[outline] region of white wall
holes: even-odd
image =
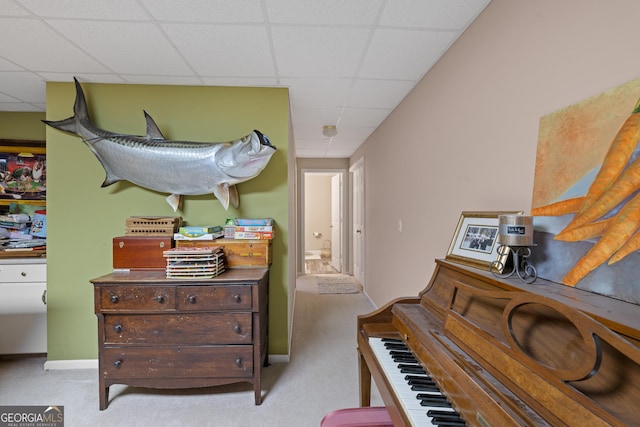
[[[323,174],[307,173],[304,178],[305,186],[305,195],[304,199],[305,213],[305,227],[304,231],[305,243],[305,250],[313,250],[320,251],[325,241],[331,242],[331,189],[331,174]],[[320,237],[314,237],[314,232],[320,233]]]
[[[640,58],[637,39],[637,20],[640,15],[640,3],[636,0],[493,0],[480,16],[350,160],[353,164],[364,155],[365,161],[366,270],[367,292],[378,306],[398,296],[415,295],[425,287],[432,273],[435,258],[444,258],[461,212],[467,210],[530,210],[539,120],[542,116],[640,76]],[[403,221],[403,232],[398,232],[398,219]]]

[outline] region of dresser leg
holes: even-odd
[[[99,392],[99,400],[100,410],[105,410],[108,404],[109,394],[109,389],[108,385],[107,387],[100,385]]]
[[[260,381],[259,380],[254,382],[254,391],[255,401],[255,405],[261,405],[262,401],[262,398]]]

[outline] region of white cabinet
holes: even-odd
[[[47,353],[46,312],[46,260],[41,258],[29,258],[19,259],[13,258],[0,260],[0,322],[2,326],[0,330],[0,354],[14,354]]]

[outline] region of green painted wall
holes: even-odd
[[[92,119],[98,127],[115,132],[141,135],[145,133],[144,109],[153,117],[166,138],[199,141],[227,141],[236,139],[257,129],[266,134],[278,149],[265,170],[256,178],[238,185],[241,206],[225,211],[213,195],[184,197],[180,214],[189,225],[222,224],[227,217],[274,217],[278,233],[273,243],[274,257],[270,278],[270,354],[287,354],[287,293],[288,155],[289,102],[287,89],[141,85],[88,84],[83,86]],[[165,200],[166,195],[121,182],[101,189],[105,174],[99,162],[78,137],[46,127],[48,181],[47,185],[48,277],[48,360],[92,359],[97,357],[97,321],[94,313],[93,290],[89,280],[112,271],[112,237],[124,235],[126,217],[140,215],[176,215]],[[71,116],[75,95],[73,83],[47,83],[47,120],[59,120]]]
[[[0,139],[43,140],[45,140],[45,125],[40,121],[45,118],[45,113],[35,112],[0,112]]]

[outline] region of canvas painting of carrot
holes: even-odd
[[[640,259],[640,78],[541,118],[537,153],[532,208],[535,231],[534,239],[540,246],[534,258],[540,277],[635,303],[640,303],[640,282],[636,278]]]

